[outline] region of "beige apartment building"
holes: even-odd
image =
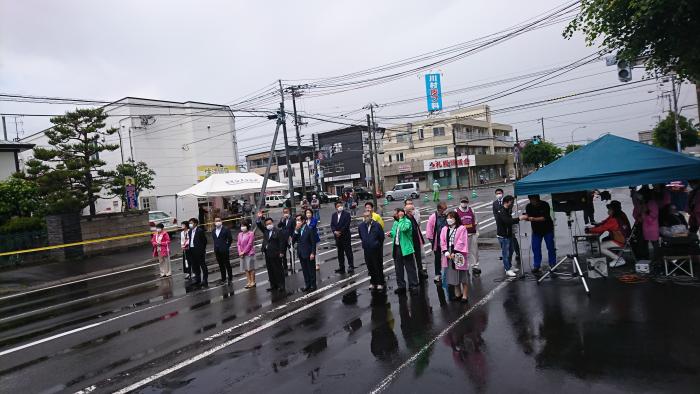
[[[489,106],[484,106],[462,109],[404,125],[387,128],[383,142],[383,159],[382,166],[385,190],[391,190],[396,183],[417,181],[422,191],[430,190],[434,181],[438,181],[442,188],[457,188],[458,178],[460,187],[464,189],[486,183],[501,182],[514,175],[513,152],[514,141],[512,126],[492,122]]]

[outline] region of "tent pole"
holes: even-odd
[[[272,142],[270,156],[269,156],[265,174],[260,194],[258,205],[257,207],[259,211],[264,208],[265,196],[266,189],[267,183],[270,173],[273,155],[275,148],[279,130],[281,125],[283,121],[281,111],[279,111],[277,116],[277,120],[276,127]]]

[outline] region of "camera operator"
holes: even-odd
[[[534,260],[532,274],[539,274],[542,260],[541,242],[544,238],[548,253],[548,262],[551,269],[556,263],[556,253],[554,241],[554,225],[550,211],[550,205],[546,202],[541,200],[539,195],[528,195],[529,202],[525,209],[526,213],[520,216],[520,220],[531,222],[532,236],[531,244]]]

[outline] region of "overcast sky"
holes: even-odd
[[[560,0],[422,1],[225,1],[72,1],[0,0],[0,92],[107,100],[131,96],[178,101],[197,101],[226,104],[279,80],[314,79],[348,73],[402,59],[497,32],[564,3]],[[561,143],[574,139],[595,138],[607,132],[635,139],[637,132],[651,128],[668,103],[657,98],[666,87],[641,83],[634,88],[589,99],[569,102],[495,116],[493,121],[513,124],[523,138],[542,133],[537,118],[544,117],[547,138]],[[580,36],[566,41],[561,35],[565,22],[526,34],[453,63],[432,70],[443,74],[443,90],[451,90],[560,66],[594,52],[594,48],[587,48]],[[394,82],[319,98],[301,98],[298,104],[303,111],[334,116],[356,110],[370,102],[381,103],[424,95],[423,75],[417,73]],[[529,90],[488,103],[494,109],[618,84],[615,68],[598,61],[548,82],[549,86]],[[245,118],[238,122],[241,153],[258,150],[274,130],[274,123],[242,129],[261,120]],[[1,113],[61,113],[75,106],[0,102]],[[48,118],[7,118],[11,138],[16,129],[27,135],[48,127]],[[444,97],[445,106],[467,102],[510,87],[516,83]],[[424,100],[403,105],[378,108],[378,117],[425,111]],[[695,95],[690,84],[682,88],[680,105],[696,104]],[[304,128],[304,134],[342,127],[334,124],[321,124]],[[364,120],[364,111],[347,116],[351,123]],[[697,119],[697,108],[690,108],[683,113]],[[379,126],[394,126],[402,120],[392,120]],[[598,108],[608,108],[572,115],[565,114]],[[635,69],[636,81],[645,73]],[[642,100],[648,101],[631,105],[614,106]],[[273,100],[265,108],[275,107]]]

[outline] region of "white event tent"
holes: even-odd
[[[256,193],[260,193],[263,185],[264,178],[258,174],[252,173],[224,173],[220,174],[213,174],[197,184],[187,189],[177,193],[178,197],[192,196],[201,197],[210,197],[238,195]],[[266,187],[266,191],[280,191],[288,189],[287,185],[268,179]]]

